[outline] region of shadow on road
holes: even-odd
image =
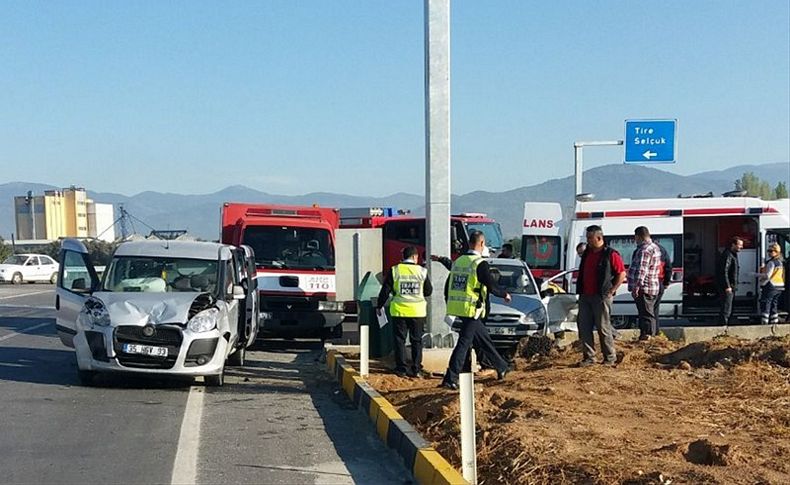
[[[355,483],[392,483],[405,484],[412,483],[408,478],[408,473],[400,466],[400,458],[379,442],[374,429],[366,418],[356,408],[328,373],[324,362],[318,362],[323,352],[323,343],[315,341],[281,341],[273,340],[256,343],[256,349],[278,355],[266,360],[248,359],[244,368],[226,368],[226,375],[241,378],[242,382],[227,382],[222,390],[208,389],[212,393],[231,391],[238,394],[250,394],[269,393],[287,395],[308,394],[322,421],[322,426]],[[397,481],[381,481],[380,471],[385,468],[390,470],[389,476],[399,477]],[[390,453],[389,459],[381,460],[381,453]],[[291,360],[285,362],[279,358],[280,354]]]

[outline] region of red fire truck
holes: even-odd
[[[383,258],[382,270],[387,270],[402,260],[402,249],[408,246],[416,246],[420,252],[420,260],[425,262],[426,228],[426,221],[424,217],[414,217],[407,215],[398,215],[392,208],[352,208],[340,210],[340,223],[342,228],[382,228]],[[488,246],[492,252],[500,250],[503,242],[500,225],[494,220],[481,213],[464,213],[451,216],[451,259],[457,258],[468,245],[468,235],[475,230],[483,232]]]
[[[260,293],[260,335],[273,337],[305,337],[334,338],[342,336],[343,302],[336,302],[335,265],[335,230],[339,225],[338,210],[329,208],[236,203],[224,203],[221,210],[221,239],[223,243],[251,246],[254,250],[257,270],[257,287]]]

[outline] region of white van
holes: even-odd
[[[573,249],[577,244],[586,240],[586,226],[601,225],[607,243],[621,254],[627,267],[635,250],[634,231],[637,226],[647,226],[654,240],[667,250],[673,263],[672,283],[666,288],[660,311],[662,317],[709,319],[718,314],[719,306],[714,277],[718,255],[729,243],[730,237],[739,236],[744,240],[744,248],[739,255],[740,270],[739,283],[735,296],[733,315],[741,319],[753,319],[757,313],[760,287],[755,274],[763,262],[767,246],[773,242],[781,245],[785,256],[790,250],[790,199],[767,201],[750,197],[700,197],[696,198],[629,199],[603,201],[579,201],[566,233],[556,237],[555,245],[566,248],[563,269],[574,270],[578,268],[580,258]],[[636,321],[637,310],[632,298],[623,284],[615,297],[612,315],[616,327],[632,326]],[[571,291],[575,290],[575,272],[571,272],[566,283]]]
[[[60,271],[56,293],[56,329],[63,344],[75,348],[79,379],[85,385],[90,385],[97,373],[117,372],[190,376],[203,376],[208,386],[221,386],[224,382],[224,371],[226,360],[232,365],[243,366],[247,347],[254,342],[258,330],[257,311],[257,291],[252,264],[254,256],[249,248],[202,242],[160,241],[140,241],[123,243],[118,247],[100,281],[84,246],[79,240],[67,239],[62,242]]]

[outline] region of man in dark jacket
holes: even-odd
[[[618,288],[626,279],[625,267],[621,256],[617,251],[605,245],[602,228],[593,224],[586,229],[587,246],[581,258],[577,283],[577,292],[579,296],[579,308],[577,320],[580,339],[583,345],[583,358],[579,365],[583,367],[594,364],[595,353],[593,327],[597,327],[605,365],[615,366],[616,362],[616,354],[614,346],[613,328],[610,319],[612,300]]]
[[[672,261],[667,250],[662,245],[657,243],[661,253],[661,267],[659,273],[659,284],[660,282],[659,291],[655,303],[655,312],[657,327],[660,328],[660,305],[666,288],[670,285],[673,271]]]
[[[739,265],[738,254],[743,248],[743,239],[737,236],[733,236],[730,240],[729,247],[723,250],[718,259],[715,278],[716,284],[720,299],[720,307],[719,320],[722,325],[728,325],[731,317],[734,297],[738,287]]]

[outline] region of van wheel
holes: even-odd
[[[246,349],[243,345],[242,347],[238,348],[234,353],[230,355],[228,359],[228,363],[232,366],[239,367],[243,367],[245,364],[246,353]]]
[[[22,274],[20,273],[15,273],[12,277],[11,283],[17,285],[22,283],[23,281]]]
[[[224,384],[224,369],[217,375],[210,375],[204,376],[205,385],[208,387],[222,387]]]
[[[57,281],[58,274],[59,273],[55,272],[51,275],[50,279],[50,283],[54,285],[58,282]]]
[[[92,387],[94,384],[94,380],[96,376],[96,371],[78,370],[78,378],[81,385],[87,387]]]

